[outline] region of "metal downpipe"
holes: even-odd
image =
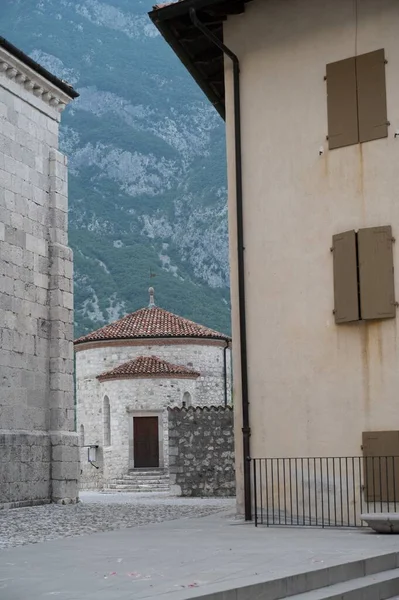
[[[237,236],[238,281],[239,309],[240,351],[242,399],[242,412],[243,458],[245,521],[252,520],[251,491],[250,455],[250,438],[251,432],[249,424],[248,366],[247,361],[246,309],[245,294],[244,256],[243,233],[243,205],[242,172],[241,127],[240,82],[240,70],[238,57],[199,20],[194,8],[190,8],[190,18],[193,24],[197,28],[233,62],[234,114],[235,146],[236,202]]]

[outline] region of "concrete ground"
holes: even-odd
[[[394,536],[382,536],[363,530],[271,528],[259,528],[237,521],[230,510],[200,518],[187,518],[114,531],[58,540],[0,551],[0,600],[41,600],[57,597],[63,600],[133,600],[150,599],[181,600],[200,596],[224,587],[228,588],[322,568],[343,562],[398,550],[398,538]]]

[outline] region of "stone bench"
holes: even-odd
[[[368,526],[378,533],[399,533],[399,513],[368,513],[361,515],[361,519],[366,522]]]

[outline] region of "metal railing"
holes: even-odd
[[[351,457],[251,458],[252,467],[253,507],[255,525],[263,524],[269,526],[283,525],[287,526],[358,527],[364,525],[360,515],[368,513],[396,512],[399,507],[399,456],[360,457]]]

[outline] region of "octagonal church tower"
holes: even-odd
[[[228,336],[183,318],[156,306],[154,302],[154,291],[151,287],[149,305],[75,341],[76,371],[77,418],[81,449],[81,488],[86,489],[100,489],[109,487],[119,489],[133,489],[147,472],[150,489],[167,489],[169,460],[168,449],[168,407],[185,406],[206,406],[231,404],[231,340]]]

